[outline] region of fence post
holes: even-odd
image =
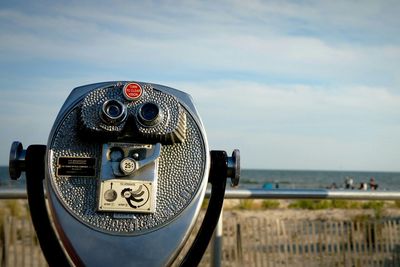
[[[212,240],[211,259],[211,265],[214,267],[221,267],[222,253],[222,245],[223,225],[223,211],[221,210],[220,216],[216,227],[214,231],[214,232]]]

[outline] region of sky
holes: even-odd
[[[394,1],[99,1],[0,1],[0,165],[7,165],[10,145],[15,140],[21,141],[25,147],[31,144],[45,144],[58,111],[72,89],[78,86],[102,81],[123,80],[143,81],[166,85],[191,94],[205,126],[210,149],[231,151],[236,148],[240,149],[242,167],[262,169],[400,171],[400,15],[400,2]]]

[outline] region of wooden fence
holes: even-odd
[[[13,216],[5,216],[3,223],[0,245],[1,243],[0,266],[11,267],[23,267],[28,266],[32,267],[47,266],[46,260],[45,260],[37,240],[36,234],[30,220],[26,218],[19,219]]]
[[[398,218],[392,219],[355,221],[300,220],[296,221],[265,218],[265,211],[260,211],[260,216],[234,216],[228,212],[224,212],[223,245],[222,266],[229,266],[331,266],[400,266],[400,222]],[[26,219],[18,219],[8,215],[4,220],[0,243],[0,266],[33,266],[46,266],[46,262],[43,257],[30,221]],[[209,267],[210,257],[210,247],[200,265]]]
[[[352,221],[339,221],[303,220],[297,221],[268,218],[264,216],[236,217],[224,213],[222,266],[231,266],[314,266],[400,266],[400,223],[399,219]],[[202,266],[208,266],[209,250],[203,259]]]

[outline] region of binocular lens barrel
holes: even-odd
[[[161,120],[162,118],[162,114],[161,109],[157,104],[150,102],[148,102],[143,104],[140,108],[138,112],[138,116],[137,117],[140,123],[144,126],[154,126],[158,124]]]
[[[116,125],[124,121],[127,115],[127,110],[124,104],[117,100],[113,99],[104,102],[101,112],[101,117],[104,122],[111,125]]]

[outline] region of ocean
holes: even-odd
[[[358,188],[360,184],[364,182],[368,183],[371,177],[373,177],[378,185],[378,190],[393,190],[400,191],[400,172],[374,172],[352,171],[317,171],[295,170],[262,170],[242,169],[239,188],[270,188],[293,189],[314,189],[329,188],[334,182],[337,188],[345,188],[345,177],[352,177],[355,187]],[[0,187],[15,188],[25,187],[25,177],[23,174],[18,181],[11,181],[8,174],[8,167],[4,166],[0,166]]]
[[[277,187],[285,189],[315,189],[328,188],[335,184],[338,189],[345,187],[345,181],[347,177],[351,177],[354,181],[353,186],[358,189],[361,183],[369,183],[370,179],[373,177],[378,185],[378,190],[391,190],[400,191],[400,172],[378,172],[356,171],[320,171],[314,170],[310,171],[304,170],[248,170],[242,170],[240,182],[242,188],[258,188],[262,187],[267,188],[275,188]]]

